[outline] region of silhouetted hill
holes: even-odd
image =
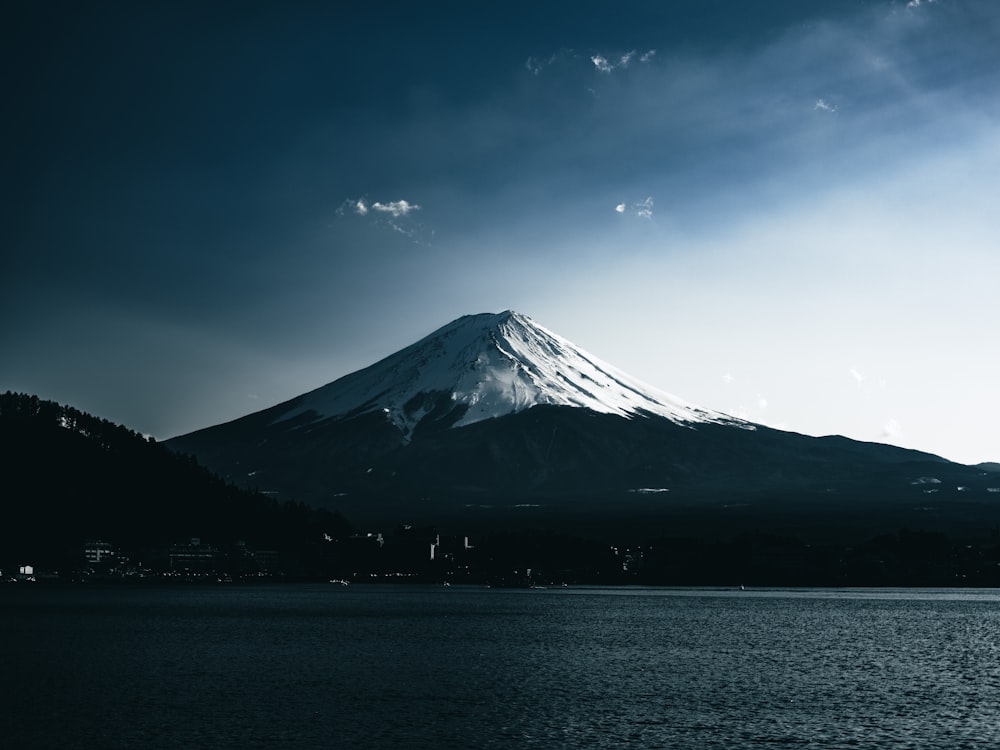
[[[53,565],[74,557],[84,539],[100,537],[133,552],[198,536],[220,545],[241,540],[259,547],[305,551],[325,533],[343,535],[350,529],[341,516],[293,502],[283,502],[228,484],[198,464],[193,457],[179,454],[122,426],[35,396],[8,392],[0,396],[0,477],[3,483],[0,530],[0,561],[9,565],[28,556],[34,563]]]

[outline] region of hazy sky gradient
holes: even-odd
[[[893,442],[968,463],[1000,459],[1000,293],[1000,3],[989,0],[575,3],[385,3],[365,8],[325,3],[35,3],[9,5],[0,24],[0,73],[6,94],[0,146],[0,204],[4,266],[0,281],[0,388],[36,393],[164,438],[254,412],[372,363],[463,314],[514,308],[642,380],[695,403],[794,431]]]

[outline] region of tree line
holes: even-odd
[[[39,564],[58,565],[75,552],[84,538],[112,539],[129,552],[199,536],[222,544],[242,540],[252,545],[303,554],[326,535],[340,537],[351,534],[351,525],[337,513],[290,501],[280,502],[264,494],[236,487],[203,468],[192,456],[175,453],[163,445],[121,425],[33,395],[8,391],[0,395],[0,472],[5,486],[0,497],[0,563],[11,565],[28,556]]]

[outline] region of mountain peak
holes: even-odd
[[[464,315],[435,332],[443,332],[452,328],[479,327],[496,328],[510,321],[515,321],[523,324],[534,325],[529,317],[509,309],[498,313],[481,313]]]
[[[979,507],[986,518],[996,479],[983,468],[961,467],[929,455],[885,445],[861,443],[840,437],[817,438],[764,428],[694,406],[634,379],[518,313],[508,311],[464,316],[369,367],[267,410],[174,439],[169,447],[195,455],[210,468],[238,484],[267,488],[267,493],[335,508],[374,525],[416,518],[428,523],[483,524],[480,528],[557,523],[627,524],[645,535],[648,523],[673,533],[676,525],[694,522],[697,534],[787,518],[791,524],[821,511],[830,523],[877,522],[879,528],[891,517],[902,527],[931,518],[936,524],[951,495],[963,508]],[[926,492],[940,493],[929,508]]]
[[[578,407],[628,418],[655,415],[680,423],[719,422],[750,425],[722,414],[700,408],[636,380],[519,313],[509,310],[498,313],[483,313],[463,316],[385,359],[275,408],[278,423],[294,418],[312,421],[382,411],[408,440],[418,425],[429,420],[440,426],[459,426],[519,412],[540,404]]]

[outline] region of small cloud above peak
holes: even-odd
[[[651,219],[653,215],[653,206],[654,202],[652,196],[649,196],[644,199],[631,205],[631,212],[634,216],[645,219]],[[623,202],[615,205],[615,211],[619,214],[625,214],[630,208]]]
[[[642,218],[648,219],[653,217],[653,198],[650,196],[636,204],[636,215]]]
[[[386,214],[396,217],[406,216],[412,212],[420,210],[421,206],[404,199],[386,202],[375,201],[371,204],[366,197],[345,200],[337,210],[338,216],[350,211],[361,216],[367,216],[370,211]]]
[[[545,68],[556,62],[558,55],[554,54],[545,59],[541,59],[531,56],[525,61],[525,69],[534,76],[538,76]]]
[[[420,205],[405,199],[384,202],[380,201],[370,202],[366,197],[345,200],[336,211],[337,216],[343,217],[347,214],[354,214],[376,224],[386,225],[393,230],[406,236],[419,244],[427,244],[420,241],[419,236],[428,234],[423,227],[413,222],[411,214],[422,209]],[[433,236],[433,230],[429,235]]]
[[[600,74],[611,74],[640,64],[644,65],[650,63],[657,54],[656,49],[649,49],[644,52],[634,49],[628,50],[623,53],[610,54],[598,52],[589,54],[567,48],[565,48],[546,57],[531,55],[524,60],[523,67],[531,76],[537,77],[550,73],[549,68],[558,68],[564,64],[575,66],[584,60],[589,61],[595,70]]]
[[[647,63],[656,55],[656,50],[652,49],[640,54],[634,49],[620,55],[615,62],[606,56],[599,54],[592,55],[590,59],[596,69],[602,73],[610,73],[618,69],[627,68],[638,57],[639,62],[643,63]]]
[[[606,58],[600,55],[595,55],[590,58],[594,65],[599,71],[608,73],[612,71],[613,69]]]
[[[413,211],[420,210],[420,205],[410,203],[406,200],[400,200],[398,201],[391,201],[387,203],[375,202],[371,207],[373,210],[389,214],[395,217],[405,216]]]

